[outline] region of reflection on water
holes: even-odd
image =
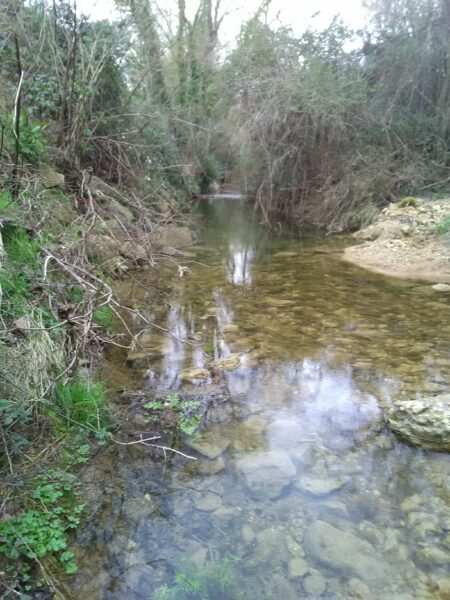
[[[252,283],[252,270],[253,252],[250,248],[242,247],[238,244],[230,243],[229,248],[230,257],[228,261],[228,281],[233,284],[237,285],[250,284]]]
[[[285,598],[434,599],[450,597],[450,456],[422,451],[404,445],[385,429],[385,410],[395,398],[447,392],[450,372],[450,328],[447,299],[423,284],[390,280],[367,274],[335,259],[330,251],[342,242],[308,239],[270,238],[247,218],[240,202],[207,203],[208,220],[199,247],[193,249],[198,260],[189,278],[173,281],[158,322],[176,337],[150,331],[141,337],[144,361],[125,368],[125,356],[113,350],[107,376],[130,389],[178,389],[182,397],[215,395],[202,435],[187,443],[199,459],[194,462],[175,455],[163,466],[140,445],[124,449],[117,464],[101,463],[93,477],[103,482],[105,494],[83,547],[78,548],[79,573],[75,597],[110,600],[152,598],[159,587],[169,585],[166,598]],[[196,585],[204,585],[202,593],[184,595],[174,575],[187,572]],[[145,303],[148,292],[145,280],[133,292],[136,302]],[[145,421],[135,420],[134,433],[145,432]],[[202,370],[201,378],[189,378],[192,369]],[[225,580],[228,595],[219,591]]]

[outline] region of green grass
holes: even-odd
[[[10,226],[6,226],[3,230],[4,246],[8,262],[12,263],[18,266],[26,266],[32,268],[38,268],[38,256],[40,248],[39,241],[31,239],[25,230],[20,228]]]
[[[6,256],[3,262],[0,272],[0,284],[2,291],[2,310],[3,314],[14,318],[23,314],[25,301],[31,298],[32,292],[32,281],[39,266],[39,255],[40,247],[38,241],[29,238],[25,230],[6,225],[2,232],[4,248]]]
[[[436,229],[437,233],[442,235],[450,232],[450,215],[443,219],[437,224]]]
[[[2,190],[0,193],[0,217],[7,217],[11,218],[17,214],[17,207],[12,200],[11,195],[9,191]]]
[[[100,435],[105,431],[109,421],[109,414],[106,394],[103,385],[99,382],[87,384],[79,378],[67,383],[58,383],[55,392],[55,403],[56,407],[60,412],[64,420],[68,430],[81,427],[87,429]]]
[[[104,305],[94,310],[93,315],[93,321],[100,326],[106,331],[110,331],[114,326],[115,318],[113,311],[109,305]]]

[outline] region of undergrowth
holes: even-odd
[[[25,302],[31,298],[34,284],[39,266],[39,251],[40,247],[38,241],[31,239],[24,229],[6,225],[2,230],[3,242],[6,259],[0,271],[0,284],[2,292],[2,313],[7,316],[17,317],[23,314]]]
[[[194,435],[200,423],[201,417],[197,412],[201,402],[194,400],[182,401],[177,393],[171,391],[165,400],[155,400],[144,404],[144,408],[153,411],[153,419],[163,424],[166,422],[170,423],[170,431],[179,434],[183,433],[188,436]],[[173,416],[167,420],[167,416]],[[163,416],[166,412],[166,418]]]
[[[56,591],[54,583],[61,571],[70,574],[77,570],[69,545],[70,533],[79,525],[84,505],[77,471],[80,464],[89,460],[90,443],[103,443],[108,440],[111,418],[105,389],[101,382],[91,382],[87,372],[77,370],[79,353],[88,363],[91,350],[97,352],[96,331],[108,332],[114,325],[114,314],[106,304],[96,308],[96,293],[86,284],[88,295],[79,284],[79,294],[68,303],[65,290],[73,284],[68,272],[49,264],[49,250],[57,253],[59,240],[52,246],[48,228],[32,230],[18,225],[25,222],[24,215],[31,201],[26,188],[14,204],[8,191],[0,191],[0,215],[4,221],[1,231],[3,250],[0,259],[0,493],[2,500],[0,511],[0,598],[33,598],[44,587]],[[82,337],[87,330],[90,337]],[[54,557],[58,567],[53,567]]]
[[[42,566],[40,578],[32,580],[34,564],[51,554],[57,557],[59,563],[66,574],[76,573],[77,567],[73,559],[73,552],[68,550],[68,532],[76,528],[80,522],[80,516],[85,506],[81,499],[80,483],[75,474],[68,471],[77,465],[88,461],[89,444],[84,445],[70,447],[70,452],[66,452],[65,465],[61,463],[59,468],[48,468],[42,473],[37,474],[26,481],[25,500],[22,504],[9,503],[11,513],[0,522],[0,559],[3,555],[3,561],[0,560],[0,575],[7,590],[17,595],[23,600],[33,597],[26,592],[35,591],[46,583],[48,575]]]

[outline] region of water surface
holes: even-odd
[[[248,215],[242,203],[234,199],[204,201],[205,224],[198,244],[174,260],[190,267],[188,276],[174,277],[173,263],[156,287],[151,271],[121,283],[119,291],[151,319],[177,337],[166,336],[162,331],[143,332],[148,357],[127,365],[125,349],[111,348],[105,374],[111,385],[130,390],[176,390],[182,398],[215,396],[200,436],[181,448],[198,458],[195,462],[173,454],[165,460],[152,449],[139,445],[122,448],[117,459],[105,458],[86,475],[97,482],[99,490],[98,504],[77,550],[80,572],[75,582],[76,597],[93,599],[200,598],[294,599],[299,598],[450,598],[450,456],[421,450],[403,444],[385,428],[385,412],[396,397],[438,394],[448,389],[450,366],[449,300],[425,284],[377,277],[338,260],[337,255],[345,240],[306,236],[271,235]],[[152,430],[138,399],[120,404],[130,439]],[[208,369],[208,379],[185,382],[187,368]],[[144,327],[137,321],[129,325],[137,331]],[[179,591],[192,583],[191,595]],[[193,592],[198,582],[202,592]]]

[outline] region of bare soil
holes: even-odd
[[[395,277],[428,281],[434,283],[450,283],[450,232],[440,234],[437,226],[450,216],[450,199],[440,200],[427,200],[408,198],[399,203],[393,204],[383,210],[373,224],[355,233],[353,237],[364,243],[346,248],[343,254],[344,260],[374,272]]]

